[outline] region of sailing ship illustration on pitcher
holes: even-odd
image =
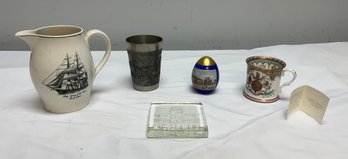
[[[59,95],[62,95],[76,92],[85,88],[88,86],[88,78],[86,69],[77,53],[76,52],[74,56],[72,56],[66,55],[62,62],[51,75],[48,76],[42,83],[52,90],[57,91]]]

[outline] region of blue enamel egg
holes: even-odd
[[[202,57],[198,60],[193,68],[192,75],[192,80],[193,88],[198,92],[202,94],[209,94],[213,92],[216,88],[218,84],[219,80],[219,72],[218,67],[216,63],[212,58],[208,56],[203,56],[205,57]]]

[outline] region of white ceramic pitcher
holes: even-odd
[[[38,92],[46,110],[55,113],[64,113],[76,111],[81,109],[88,105],[90,98],[91,90],[93,82],[97,74],[106,63],[111,53],[111,45],[109,37],[103,32],[96,29],[83,33],[83,29],[77,26],[63,25],[55,25],[53,26],[47,26],[32,30],[25,30],[17,32],[15,35],[25,41],[31,47],[30,66],[30,72],[32,81],[35,87]],[[99,36],[103,38],[106,44],[106,51],[100,63],[95,68],[89,48],[89,38],[93,36]]]

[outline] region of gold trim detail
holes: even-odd
[[[201,57],[197,62],[197,64],[199,64],[203,66],[211,66],[216,64],[214,60],[210,57],[208,56],[203,56],[205,57]]]
[[[251,56],[246,59],[246,62],[248,66],[249,67],[253,69],[267,73],[279,72],[283,70],[286,66],[286,63],[283,61],[277,58],[272,57],[268,56]],[[258,67],[254,66],[249,62],[255,60],[268,60],[273,61],[279,63],[282,67],[275,69],[265,69]]]

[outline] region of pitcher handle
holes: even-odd
[[[110,56],[111,52],[111,43],[110,39],[105,33],[101,31],[96,29],[92,29],[85,33],[84,38],[88,45],[89,45],[89,38],[95,36],[99,36],[103,38],[105,42],[106,50],[103,57],[99,63],[95,68],[94,73],[94,78],[93,78],[94,80],[96,76],[102,68],[106,63]]]
[[[295,78],[296,80],[297,74],[293,69],[284,69],[282,72],[282,76],[283,76],[285,72],[289,72],[292,73],[293,77],[290,81],[285,82],[281,85],[280,85],[279,89],[281,90],[283,87],[288,86],[293,82],[294,82]]]

